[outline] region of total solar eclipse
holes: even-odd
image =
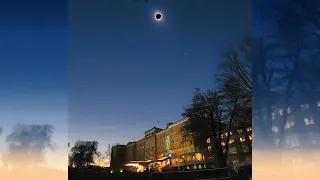
[[[161,20],[162,16],[160,13],[156,13],[155,17],[156,19],[157,20]]]

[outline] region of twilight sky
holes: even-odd
[[[217,70],[217,65],[222,56],[224,50],[230,43],[240,41],[245,34],[251,33],[251,1],[221,0],[205,0],[201,1],[187,0],[151,0],[146,5],[144,1],[124,0],[97,0],[87,4],[85,0],[72,0],[69,7],[69,114],[69,136],[73,142],[76,138],[98,140],[103,148],[110,142],[124,143],[142,138],[144,131],[155,126],[165,127],[166,122],[179,120],[184,106],[190,102],[194,88],[208,88],[214,85],[214,74]],[[158,22],[153,19],[153,15],[156,11],[163,12],[163,21]]]
[[[65,1],[61,0],[52,0],[40,1],[30,0],[26,1],[20,0],[9,0],[7,1],[1,1],[0,10],[0,22],[1,22],[0,35],[0,124],[2,124],[4,131],[2,136],[0,136],[0,165],[1,163],[1,152],[5,151],[4,140],[5,136],[9,134],[13,125],[17,123],[40,124],[48,123],[54,126],[55,130],[53,141],[56,145],[56,152],[49,152],[48,164],[65,168],[67,160],[66,155],[68,138],[67,119],[67,67],[68,63],[67,34],[67,5]]]
[[[106,144],[115,142],[124,143],[142,138],[144,131],[154,126],[164,127],[167,122],[180,120],[183,109],[190,101],[194,87],[206,88],[214,86],[214,73],[218,71],[217,66],[228,43],[239,42],[244,35],[251,33],[251,0],[205,0],[201,1],[187,0],[150,0],[147,5],[143,1],[127,0],[90,0],[70,0],[68,8],[66,1],[60,0],[33,1],[12,0],[0,7],[0,19],[2,27],[0,29],[0,123],[4,128],[4,133],[0,139],[0,144],[13,125],[18,122],[31,123],[49,123],[55,127],[54,141],[58,149],[49,157],[61,158],[61,165],[67,152],[66,145],[68,141],[73,142],[79,138],[83,140],[96,140],[100,142],[100,150],[105,152]],[[153,14],[157,11],[163,12],[163,21],[157,22],[153,19]]]

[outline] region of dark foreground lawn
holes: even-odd
[[[69,172],[68,176],[69,176],[68,180],[86,180],[90,179],[91,180],[151,180],[151,174],[149,173],[128,173],[130,172],[122,173],[107,173],[103,172],[99,173],[89,172],[81,172],[71,173]]]

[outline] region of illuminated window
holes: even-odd
[[[314,124],[314,120],[312,118],[310,121],[310,124]]]
[[[285,127],[287,129],[291,128],[291,123],[288,121],[287,120]]]
[[[242,133],[243,132],[242,129],[236,130],[239,132],[237,133]]]
[[[311,120],[307,119],[309,118],[304,118],[304,122],[306,126],[307,124],[307,126],[315,123],[313,122],[315,121]]]
[[[224,146],[225,146],[225,142],[221,142],[221,145]]]
[[[226,135],[224,136],[228,136],[228,132],[224,134]],[[230,136],[231,135],[234,133],[230,132]]]
[[[207,143],[210,143],[211,141],[211,139],[209,138],[207,138]]]
[[[287,108],[287,113],[290,114],[292,112],[290,107]]]
[[[280,131],[279,130],[277,126],[273,126],[272,129],[272,131],[276,133],[276,132]]]
[[[208,146],[208,151],[212,151],[212,146]]]
[[[231,144],[235,142],[233,141],[235,140],[231,139],[229,140],[229,144]]]
[[[249,127],[247,129],[248,133],[250,131],[252,131],[252,129],[253,128]]]
[[[240,142],[244,142],[245,140],[245,138],[240,138]]]
[[[279,111],[280,116],[284,115],[283,114],[283,110],[281,108]]]
[[[249,139],[252,140],[252,135],[251,136],[250,134]]]

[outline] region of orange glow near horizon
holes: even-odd
[[[252,175],[252,179],[257,180],[268,180],[272,179],[291,180],[303,180],[301,179],[310,180],[318,180],[320,176],[318,168],[320,167],[320,153],[319,149],[317,150],[300,150],[302,151],[294,150],[290,150],[279,152],[266,152],[268,151],[260,152],[254,152],[253,155]]]

